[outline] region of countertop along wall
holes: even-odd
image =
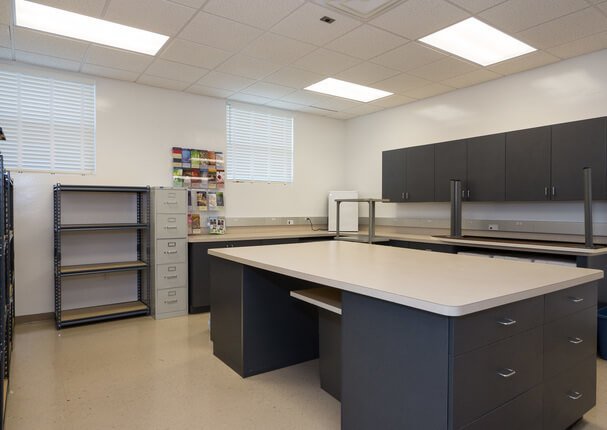
[[[475,86],[372,114],[352,119],[347,122],[346,184],[348,189],[356,189],[364,197],[381,197],[381,151],[386,150],[428,144],[457,139],[607,115],[607,81],[604,74],[607,69],[607,49]],[[581,202],[503,203],[463,203],[463,220],[505,220],[566,221],[583,222],[583,210]],[[443,220],[449,217],[449,203],[409,203],[405,204],[378,204],[377,217]],[[607,223],[607,202],[595,202],[594,222]],[[361,207],[362,215],[367,210]]]
[[[97,173],[89,176],[40,173],[13,173],[15,184],[16,310],[17,316],[54,312],[53,261],[53,210],[52,187],[55,183],[107,185],[171,185],[171,166],[170,147],[177,146],[211,149],[225,152],[226,117],[224,100],[161,89],[130,83],[44,69],[0,63],[0,68],[65,79],[96,81],[97,96]],[[343,161],[345,126],[343,121],[302,113],[293,113],[295,118],[294,184],[226,183],[226,217],[326,216],[327,194],[329,190],[343,188],[345,174]]]

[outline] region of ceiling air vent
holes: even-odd
[[[368,20],[385,11],[389,8],[399,3],[403,3],[403,0],[320,0],[324,5],[356,17]]]

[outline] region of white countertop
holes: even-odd
[[[335,236],[335,232],[329,232],[326,230],[311,230],[310,227],[294,227],[278,226],[280,227],[238,228],[229,228],[225,234],[221,235],[192,235],[188,236],[188,242],[192,243],[203,242],[214,242],[229,241],[250,240],[285,239],[295,238],[316,237],[331,237]]]
[[[243,264],[332,287],[448,316],[460,316],[556,291],[603,278],[603,272],[598,270],[564,267],[415,250],[342,241],[323,241],[310,243],[215,249],[209,250],[209,254]]]

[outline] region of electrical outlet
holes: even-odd
[[[287,225],[292,225],[294,224],[294,220],[292,219],[288,219],[287,221]]]
[[[499,230],[499,225],[497,224],[489,224],[488,227],[489,230]]]

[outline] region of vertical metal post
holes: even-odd
[[[372,245],[375,232],[375,203],[372,199],[368,202],[369,206],[369,222],[368,243]]]
[[[340,207],[341,201],[337,200],[336,201],[336,238],[339,238],[340,236]]]
[[[461,181],[457,179],[451,179],[450,182],[450,193],[451,197],[450,201],[451,205],[450,220],[450,237],[462,237],[462,200]]]
[[[594,248],[593,239],[593,229],[592,206],[592,170],[590,167],[586,167],[583,169],[584,181],[584,218],[585,240],[585,248]]]

